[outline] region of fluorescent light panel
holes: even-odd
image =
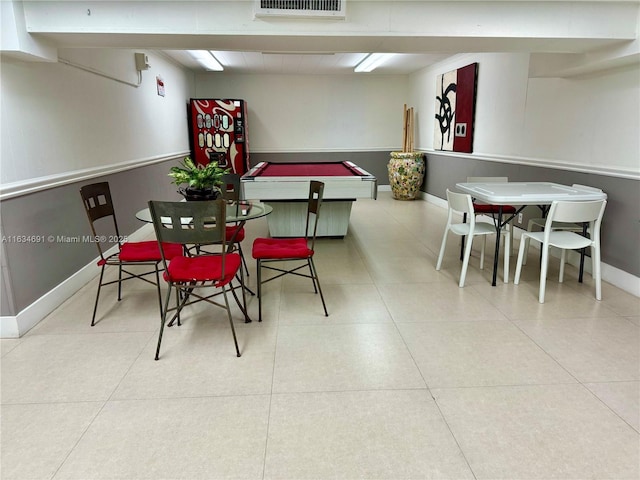
[[[332,56],[336,54],[335,52],[314,52],[302,51],[298,52],[292,51],[284,51],[280,52],[276,51],[263,51],[261,55],[295,55],[299,56],[301,55]]]
[[[366,57],[354,68],[354,72],[370,72],[381,65],[395,55],[394,53],[371,53]]]
[[[224,67],[220,63],[214,56],[213,52],[204,50],[189,50],[190,55],[202,66],[209,71],[223,71]]]

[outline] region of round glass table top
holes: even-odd
[[[226,206],[226,223],[243,222],[247,220],[259,218],[267,215],[271,213],[273,209],[270,205],[259,202],[253,202],[246,201],[238,203],[233,203]],[[151,214],[149,208],[145,208],[136,213],[136,218],[147,223],[152,223]]]

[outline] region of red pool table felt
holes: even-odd
[[[343,162],[324,162],[320,163],[267,163],[255,173],[255,177],[259,176],[266,177],[303,177],[356,176],[364,176],[364,174],[358,170]]]

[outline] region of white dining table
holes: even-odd
[[[553,201],[585,201],[602,200],[607,198],[606,193],[578,187],[546,182],[514,182],[486,183],[467,182],[455,184],[457,189],[472,196],[476,200],[499,206],[510,205],[517,207],[516,212],[510,215],[505,220],[501,207],[493,221],[499,238],[500,230],[516,216],[527,206],[532,205],[540,206],[544,217]],[[496,285],[500,241],[496,241],[493,270],[492,285]]]

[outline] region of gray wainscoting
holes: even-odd
[[[3,300],[1,308],[1,316],[14,316],[95,259],[99,255],[96,246],[90,242],[74,241],[75,238],[92,235],[79,192],[81,186],[102,181],[109,181],[121,235],[129,235],[143,225],[134,217],[137,211],[146,207],[149,199],[178,200],[182,198],[171,183],[167,173],[170,166],[175,165],[175,160],[156,164],[81,182],[65,185],[2,201],[2,233],[6,236],[34,236],[44,238],[44,242],[26,243],[7,242],[4,246],[5,259],[7,263],[7,277],[3,283]]]

